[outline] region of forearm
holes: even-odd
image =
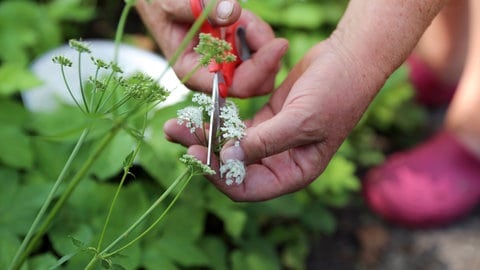
[[[300,87],[307,89],[314,86],[314,96],[318,97],[313,101],[318,114],[322,115],[322,119],[316,122],[324,132],[322,136],[332,152],[339,146],[354,127],[390,74],[403,63],[415,46],[424,31],[443,6],[444,0],[351,0],[347,9],[337,28],[329,39],[313,48],[293,72],[303,74],[304,82]],[[292,82],[298,87],[301,82]]]
[[[343,61],[346,61],[352,70],[372,81],[383,83],[390,74],[402,64],[411,52],[428,26],[444,5],[447,0],[426,0],[422,1],[414,0],[351,0],[345,13],[335,32],[331,36],[330,41]]]

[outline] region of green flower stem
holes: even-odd
[[[165,216],[169,211],[178,199],[182,193],[183,191],[190,181],[193,175],[190,173],[187,177],[184,173],[182,176],[187,178],[186,179],[184,183],[181,187],[177,194],[175,195],[174,199],[170,202],[168,206],[163,212],[157,219],[154,223],[153,223],[142,233],[134,239],[120,248],[110,253],[103,255],[108,258],[117,254],[131,246],[135,243],[140,240],[162,221]],[[105,253],[107,251],[105,251],[101,253]]]
[[[64,81],[66,87],[71,97],[77,106],[82,112],[82,113],[86,114],[86,113],[83,108],[79,103],[75,97],[66,78],[64,67],[65,66],[61,65],[61,71],[62,77]]]
[[[80,169],[74,176],[71,181],[68,185],[66,189],[52,208],[49,213],[42,225],[38,230],[35,235],[31,240],[25,250],[11,269],[18,270],[37,244],[38,242],[48,229],[56,216],[67,200],[74,191],[76,187],[85,176],[103,151],[109,144],[120,129],[122,122],[118,122],[104,137],[93,153],[86,161]]]
[[[44,216],[48,208],[53,200],[58,189],[65,179],[67,173],[70,169],[72,164],[84,142],[89,132],[90,128],[86,127],[80,136],[75,146],[55,182],[46,199],[30,227],[28,231],[9,268],[10,269],[19,269],[24,259],[28,254],[26,251],[27,246],[32,238],[35,231],[41,220]],[[19,259],[22,258],[22,260]]]
[[[207,19],[208,15],[212,9],[216,6],[217,1],[209,1],[209,2],[200,15],[196,20],[189,30],[169,61],[167,66],[159,77],[158,81],[163,77],[168,70],[170,68],[177,62],[180,56],[185,50],[189,44],[194,38],[197,33],[200,29],[202,25]]]
[[[107,228],[109,224],[112,213],[117,200],[124,183],[135,158],[138,154],[141,147],[142,141],[142,139],[139,139],[139,141],[134,151],[127,161],[127,164],[124,165],[123,174],[120,182],[117,188],[111,203],[102,231],[100,238],[97,245],[97,250],[100,250],[102,245]],[[142,131],[143,134],[146,127],[146,125],[144,125],[143,132]]]
[[[95,113],[96,112],[94,108],[94,106],[95,96],[98,89],[97,88],[97,82],[98,76],[100,69],[100,67],[97,67],[93,81],[93,88],[91,92],[90,103],[89,109],[90,107],[93,113]]]
[[[120,44],[121,44],[127,19],[130,11],[134,4],[132,3],[135,1],[125,1],[126,3],[123,9],[117,26],[114,43],[115,45],[114,52],[114,56],[113,63],[118,64],[119,53],[120,49]],[[113,104],[116,104],[119,98],[118,96],[118,92],[116,91],[112,91],[112,93],[111,97],[113,100]],[[114,115],[118,115],[116,110],[114,110],[113,113]]]
[[[165,192],[141,215],[129,228],[118,237],[108,246],[101,252],[92,258],[88,265],[84,268],[87,270],[93,269],[93,268],[100,258],[107,258],[117,253],[126,248],[145,235],[150,230],[154,227],[151,226],[143,233],[132,241],[127,244],[123,247],[111,253],[106,253],[109,251],[128,236],[131,232],[151,214],[160,204],[173,190],[183,179],[189,180],[191,177],[191,170],[187,170],[179,176],[178,176]],[[170,208],[178,197],[178,193],[177,195],[167,208],[162,214],[160,218],[154,223],[156,225]],[[185,186],[185,184],[182,188],[182,191]]]
[[[97,113],[98,113],[102,106],[101,107],[104,98],[107,91],[107,87],[108,87],[112,78],[115,73],[116,72],[112,71],[109,76],[107,80],[105,85],[108,86],[104,89],[103,89],[102,93],[101,93],[96,106],[95,107],[94,112]],[[116,86],[112,91],[116,90]],[[118,83],[117,86],[119,85]]]
[[[85,108],[85,110],[88,114],[89,111],[89,108],[87,102],[83,85],[81,73],[81,57],[82,53],[80,51],[78,54],[78,73],[80,90],[82,98],[83,103]]]
[[[105,254],[121,241],[125,238],[142,222],[151,214],[155,208],[159,206],[162,201],[166,198],[181,181],[183,179],[189,174],[189,171],[187,170],[178,177],[175,180],[163,194],[154,202],[150,208],[146,210],[142,216],[134,223],[123,233],[107,247],[102,251],[102,254]]]
[[[127,2],[122,11],[122,13],[120,17],[119,22],[117,26],[115,37],[115,47],[113,63],[118,63],[119,51],[119,47],[121,43],[123,36],[127,18],[130,11],[133,6],[133,5],[132,1],[125,1]]]
[[[199,64],[197,64],[194,68],[187,73],[181,80],[181,84],[185,84],[198,70],[203,66]]]

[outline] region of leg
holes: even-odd
[[[412,55],[408,60],[410,71],[410,79],[415,87],[418,101],[423,104],[429,106],[442,106],[448,104],[454,94],[464,66],[468,36],[468,0],[457,0],[447,4],[441,12],[437,16],[422,37]]]
[[[465,61],[468,37],[468,30],[469,16],[465,16],[468,14],[468,0],[457,0],[449,2],[437,16],[422,37],[414,51],[414,54],[418,55],[428,66],[433,72],[437,74],[444,83],[456,84],[461,75]]]
[[[456,93],[449,108],[446,119],[446,125],[447,129],[452,130],[466,146],[480,158],[480,1],[474,0],[470,0],[470,16],[469,39],[467,51],[466,65],[463,73]]]
[[[366,200],[374,211],[390,221],[415,227],[439,225],[450,222],[466,214],[480,202],[480,30],[480,1],[476,0],[467,1],[459,0],[459,3],[470,4],[462,8],[452,1],[430,27],[416,49],[416,53],[447,81],[460,78],[458,87],[447,114],[445,128],[426,142],[410,150],[392,155],[384,164],[369,171],[364,180],[364,192]],[[469,17],[468,23],[462,28],[462,19]],[[465,67],[461,69],[463,61],[465,55]],[[456,44],[455,35],[460,40]],[[464,10],[469,16],[462,14]]]

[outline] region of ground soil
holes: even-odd
[[[338,230],[332,235],[322,237],[318,239],[312,239],[312,251],[308,260],[308,270],[321,270],[325,269],[332,270],[471,270],[480,269],[480,207],[468,216],[444,227],[428,229],[410,229],[397,226],[383,221],[374,215],[365,206],[355,206],[337,211],[338,223]]]

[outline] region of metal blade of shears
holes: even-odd
[[[220,109],[225,103],[225,99],[220,96],[219,88],[219,84],[223,82],[223,77],[220,72],[215,72],[214,75],[212,90],[212,109],[210,117],[210,123],[208,137],[208,147],[207,160],[206,165],[211,166],[213,156],[217,146],[217,132],[220,126]]]

